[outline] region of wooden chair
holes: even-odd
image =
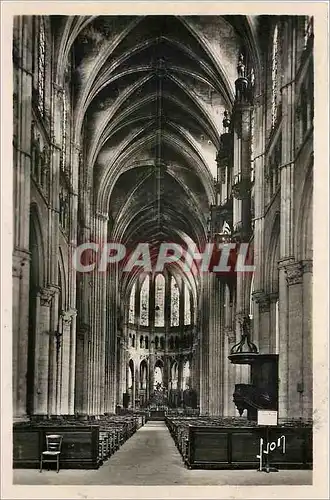
[[[59,462],[63,435],[52,434],[50,435],[46,435],[46,450],[42,452],[40,462],[40,472],[42,472],[43,464],[45,462],[56,462],[57,466],[57,474],[59,471]]]

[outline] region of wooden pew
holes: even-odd
[[[265,430],[256,426],[256,424],[236,419],[212,418],[203,417],[199,418],[186,418],[166,419],[166,424],[185,463],[190,468],[213,469],[257,469],[259,464],[257,456],[259,452],[260,437],[264,437]],[[284,424],[270,430],[270,441],[276,441],[284,434],[286,443],[286,449],[284,455],[280,449],[275,449],[270,456],[271,465],[280,469],[311,469],[313,461],[312,444],[312,425],[297,424]]]
[[[79,420],[73,416],[69,418],[59,417],[53,417],[49,419],[36,417],[29,422],[14,425],[13,434],[13,468],[35,468],[39,467],[40,456],[46,445],[46,434],[54,433],[63,435],[62,449],[60,463],[62,468],[72,468],[95,469],[104,463],[126,440],[130,438],[143,423],[144,419],[140,416],[134,415],[122,416],[110,415],[97,418],[84,417],[84,420]]]

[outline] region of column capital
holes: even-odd
[[[288,265],[290,265],[295,262],[294,258],[289,256],[283,258],[278,261],[278,268],[279,270],[283,269],[285,270]]]
[[[40,299],[40,302],[41,306],[49,307],[51,304],[52,300],[55,295],[56,291],[53,287],[49,286],[50,287],[44,287],[39,289],[37,293]]]
[[[254,291],[252,295],[252,299],[259,305],[259,310],[261,313],[268,312],[270,308],[270,303],[271,299],[270,294],[266,294],[264,290],[257,290],[259,291]]]
[[[288,264],[285,268],[287,284],[290,286],[302,283],[303,273],[303,266],[301,261],[297,262],[294,262],[290,264]]]
[[[13,277],[22,278],[23,273],[23,269],[26,264],[30,259],[30,253],[26,251],[19,250],[15,250],[13,254],[12,269],[12,273]]]
[[[75,309],[71,309],[71,308],[67,310],[62,310],[60,315],[62,320],[65,325],[70,325],[72,321],[73,317],[75,317],[77,314],[77,310]]]

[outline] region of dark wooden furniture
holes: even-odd
[[[254,426],[225,426],[194,424],[193,420],[181,421],[178,425],[174,420],[166,419],[166,423],[187,467],[205,469],[257,469],[260,461],[257,457],[259,450],[260,437],[264,437],[265,429]],[[281,426],[270,430],[270,440],[276,440],[284,434],[286,441],[286,453],[282,454],[279,448],[270,455],[270,464],[279,469],[311,469],[313,461],[312,426]]]
[[[151,410],[149,411],[148,420],[153,420],[164,421],[165,419],[165,410]]]
[[[96,469],[101,465],[128,439],[145,423],[144,415],[135,414],[123,416],[107,415],[81,420],[73,418],[64,418],[54,417],[48,420],[46,418],[18,424],[14,425],[13,436],[13,468],[38,468],[41,454],[46,448],[46,434],[59,434],[63,436],[61,455],[61,468],[71,468]]]
[[[99,467],[98,451],[99,451],[99,426],[86,426],[76,427],[70,426],[52,427],[48,426],[30,427],[19,426],[14,428],[13,435],[13,464],[14,468],[38,468],[41,454],[46,449],[46,434],[61,434],[63,437],[61,453],[61,468],[66,469],[74,468],[95,469]]]

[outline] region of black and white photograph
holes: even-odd
[[[111,8],[111,2],[103,2],[89,15],[79,2],[71,5],[71,14],[58,2],[42,13],[42,4],[11,16],[6,29],[9,34],[11,72],[1,78],[13,86],[6,99],[13,114],[1,122],[10,132],[8,176],[2,169],[2,192],[12,203],[7,243],[10,247],[9,282],[1,291],[9,296],[11,321],[5,328],[10,341],[9,358],[10,439],[12,484],[35,491],[41,486],[72,487],[117,486],[134,487],[197,486],[200,499],[208,486],[264,487],[282,487],[281,494],[263,493],[263,498],[289,498],[290,486],[315,486],[315,430],[327,422],[321,414],[327,392],[316,402],[315,391],[327,385],[327,324],[316,330],[313,311],[327,296],[327,289],[316,294],[313,270],[316,258],[315,234],[328,232],[327,205],[321,218],[315,219],[315,179],[328,162],[326,151],[314,163],[317,86],[315,47],[318,14],[313,2],[297,4],[287,12],[276,3],[271,10],[261,3],[256,11],[243,12],[250,2],[228,4],[223,13],[209,2],[204,14],[201,5],[166,13],[154,9]],[[323,382],[315,383],[315,356],[320,356]],[[72,493],[67,498],[102,498],[90,493]],[[328,85],[324,86],[323,113],[328,115]],[[327,37],[320,30],[321,50],[328,51]],[[322,77],[329,73],[326,59]],[[323,286],[328,282],[324,267]]]

